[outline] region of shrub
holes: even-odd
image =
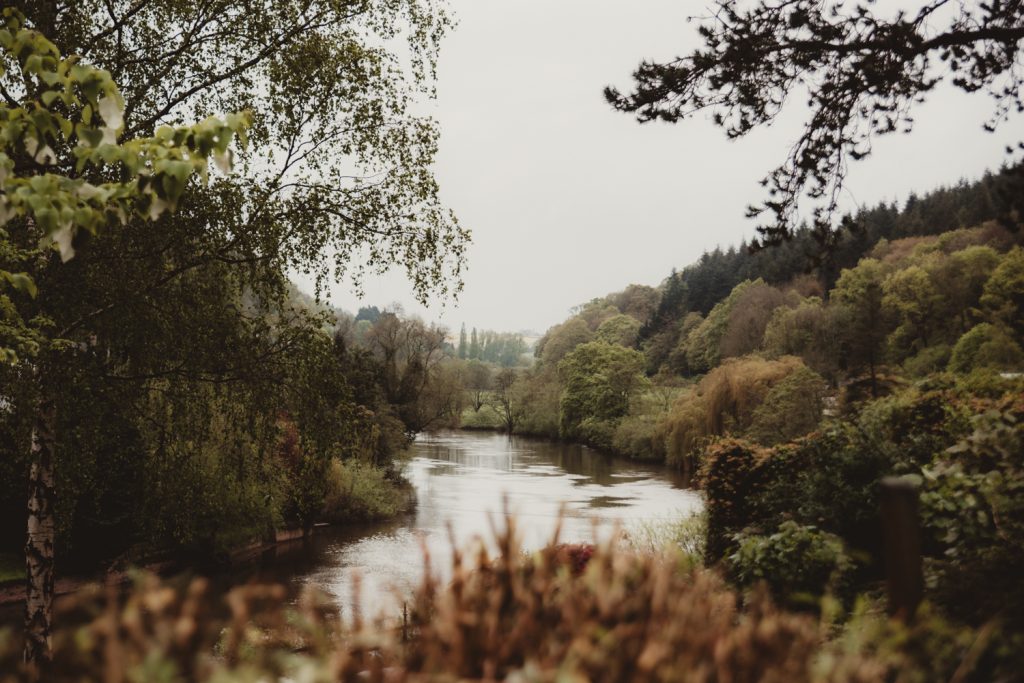
[[[666,451],[664,436],[659,429],[659,420],[657,416],[645,414],[628,416],[621,421],[615,429],[612,439],[612,447],[615,452],[635,459],[665,461]]]
[[[661,422],[658,429],[665,443],[667,464],[682,469],[688,477],[695,473],[699,465],[699,454],[707,442],[708,435],[705,403],[695,388],[691,388],[683,393],[674,403],[669,413]]]
[[[845,551],[843,542],[838,536],[820,530],[813,526],[786,521],[771,535],[737,535],[737,550],[728,557],[730,572],[741,585],[749,586],[760,581],[766,582],[777,599],[792,607],[816,607],[826,592],[846,592],[848,576],[853,564]]]
[[[827,622],[778,608],[764,591],[754,591],[742,604],[716,573],[693,568],[680,553],[634,554],[617,545],[567,546],[554,542],[532,554],[522,553],[512,529],[494,539],[500,555],[492,557],[481,543],[469,556],[455,549],[446,586],[428,571],[413,595],[407,620],[343,621],[329,601],[309,590],[293,601],[281,586],[249,585],[235,587],[220,601],[206,580],[196,579],[187,585],[166,584],[143,574],[126,594],[87,589],[65,599],[53,640],[54,659],[44,679],[58,683],[87,680],[178,681],[435,681],[480,680],[690,681],[841,682],[845,683],[1015,680],[1021,669],[1020,643],[990,627],[975,630],[951,623],[924,606],[910,626],[880,616],[866,603],[838,634]],[[9,631],[0,631],[0,677],[7,683],[38,679],[21,661],[17,640]]]
[[[751,444],[731,439],[714,444],[707,450],[701,473],[702,482],[706,497],[707,513],[707,538],[705,548],[708,564],[714,564],[725,558],[734,550],[735,538],[751,521],[751,497],[753,482],[752,472],[761,453]]]
[[[382,519],[394,516],[408,507],[412,487],[406,482],[400,481],[383,470],[358,460],[342,461],[335,459],[331,463],[326,476],[326,493],[322,516],[325,521],[342,522]]]
[[[1020,628],[1024,627],[1024,589],[1019,578],[1024,574],[1024,460],[1024,399],[1018,394],[974,418],[972,433],[936,458],[924,471],[924,490],[921,497],[923,521],[934,545],[936,559],[928,566],[940,598],[961,616],[977,622],[997,612]]]
[[[799,369],[805,367],[799,358],[788,356],[775,360],[768,360],[754,355],[741,358],[728,360],[710,372],[700,383],[699,390],[705,401],[708,434],[721,435],[729,431],[740,433],[750,427],[754,413],[774,386]]]

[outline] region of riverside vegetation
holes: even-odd
[[[463,415],[468,424],[580,441],[621,456],[661,461],[684,470],[705,493],[707,510],[700,554],[707,565],[719,568],[738,590],[766,586],[777,603],[796,611],[843,613],[855,623],[864,606],[880,600],[884,569],[878,486],[884,477],[903,476],[919,488],[928,616],[950,640],[932,642],[934,661],[904,680],[948,678],[969,659],[976,680],[1016,676],[1022,669],[1024,595],[1018,579],[1024,569],[1024,494],[1020,453],[1024,452],[1024,258],[1019,225],[997,221],[1021,187],[1020,167],[908,200],[902,209],[886,204],[853,216],[830,262],[804,272],[815,243],[807,230],[780,248],[750,253],[744,248],[711,252],[654,288],[635,286],[581,306],[538,341],[534,366],[496,375],[481,410],[470,406]],[[692,550],[694,520],[681,520],[669,537]],[[641,528],[639,548],[665,533]]]
[[[442,330],[388,309],[340,315],[293,291],[287,273],[308,272],[318,284],[401,266],[421,301],[459,291],[468,233],[440,202],[432,168],[439,131],[414,103],[432,92],[439,43],[452,22],[440,2],[28,1],[4,8],[0,41],[0,501],[4,576],[26,567],[26,630],[0,632],[2,680],[401,680],[1014,681],[1024,672],[1024,467],[1022,166],[1012,163],[982,179],[835,219],[847,162],[870,154],[872,137],[913,124],[908,112],[934,85],[928,55],[943,63],[963,91],[990,90],[997,102],[991,127],[1022,110],[1018,46],[1024,35],[1020,3],[960,4],[947,27],[940,0],[890,22],[864,4],[826,14],[819,2],[721,3],[699,31],[707,49],[668,64],[641,64],[634,94],[607,89],[608,102],[645,120],[676,121],[712,106],[714,122],[736,138],[774,119],[792,88],[807,86],[814,116],[786,162],[764,180],[770,196],[750,214],[769,218],[754,249],[714,250],[654,287],[636,286],[584,304],[542,337],[530,363],[519,335],[462,330],[457,347]],[[458,424],[582,441],[604,450],[682,468],[707,496],[705,516],[633,531],[630,543],[520,551],[513,524],[495,536],[499,554],[453,548],[452,581],[444,585],[427,574],[404,616],[343,624],[312,594],[292,604],[282,587],[242,586],[216,606],[203,579],[184,586],[140,574],[133,591],[81,591],[53,622],[54,574],[167,558],[208,564],[283,527],[394,515],[401,507],[400,451],[418,431]],[[919,493],[925,603],[899,620],[884,614],[879,485],[894,475]],[[799,201],[812,201],[808,228],[795,221]]]

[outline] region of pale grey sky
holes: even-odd
[[[444,201],[473,232],[463,293],[458,300],[426,309],[414,304],[410,286],[400,271],[364,282],[365,298],[358,300],[347,283],[333,286],[329,303],[354,312],[360,305],[401,303],[406,310],[450,326],[542,331],[567,317],[570,307],[634,283],[653,285],[713,247],[733,245],[754,235],[754,223],[744,218],[744,207],[763,198],[758,180],[780,163],[800,130],[802,110],[793,107],[771,127],[730,143],[708,120],[695,119],[674,125],[639,123],[605,104],[601,91],[607,83],[629,88],[629,75],[642,58],[668,59],[696,46],[696,23],[686,23],[686,15],[702,12],[706,4],[687,0],[451,0],[459,23],[442,48],[437,101],[431,110],[440,123],[442,135],[436,171]],[[846,201],[870,204],[980,175],[1003,162],[1003,146],[1022,137],[1020,117],[991,135],[980,128],[992,110],[986,94],[969,95],[941,86],[917,112],[913,134],[879,138],[870,159],[851,165]]]

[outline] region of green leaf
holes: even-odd
[[[3,275],[10,283],[13,288],[19,291],[26,293],[33,298],[37,297],[38,290],[34,280],[28,274],[23,272],[19,273],[11,273],[4,271]]]

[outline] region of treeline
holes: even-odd
[[[1019,672],[1024,606],[1019,577],[1024,569],[1024,473],[1019,456],[1024,443],[1024,253],[1019,216],[1003,214],[997,190],[1015,182],[1019,169],[908,201],[901,211],[886,205],[858,215],[858,232],[846,232],[833,261],[848,264],[834,272],[821,262],[808,273],[796,264],[801,237],[777,250],[712,252],[655,288],[636,286],[581,306],[538,343],[536,366],[513,374],[490,394],[501,429],[581,441],[624,456],[664,461],[684,469],[705,492],[707,521],[703,559],[744,591],[765,582],[778,602],[833,618],[876,600],[884,573],[879,487],[886,477],[900,477],[919,492],[929,638],[920,651],[941,670],[962,659],[968,643],[976,643],[979,671]]]
[[[841,237],[826,259],[808,231],[779,247],[752,252],[744,248],[706,252],[698,262],[672,274],[657,289],[637,285],[578,307],[567,321],[551,328],[536,345],[537,366],[519,373],[506,394],[519,406],[500,427],[581,441],[633,457],[668,461],[695,471],[702,445],[722,435],[743,435],[768,446],[814,430],[827,407],[830,412],[934,373],[947,371],[965,376],[974,371],[1020,370],[1022,363],[1019,289],[1022,254],[1009,211],[1022,176],[1020,167],[908,200],[902,210],[887,203],[845,219]],[[488,421],[469,418],[474,427]]]
[[[459,359],[467,360],[477,360],[502,366],[506,368],[513,367],[523,364],[523,356],[530,349],[521,334],[496,332],[489,330],[483,330],[478,333],[475,326],[467,337],[466,327],[463,323],[460,331],[460,335],[456,352]]]
[[[164,292],[159,302],[141,302],[131,315],[97,328],[82,349],[55,359],[65,382],[51,388],[61,438],[57,452],[57,553],[63,571],[91,569],[99,563],[137,561],[167,554],[202,562],[219,560],[235,548],[273,535],[276,529],[385,517],[406,509],[412,489],[400,474],[400,454],[417,432],[457,415],[461,392],[445,365],[444,331],[387,311],[361,332],[352,318],[327,312],[283,281],[277,290],[229,289],[221,272],[201,270],[171,296]],[[2,550],[17,555],[25,541],[24,483],[30,463],[31,397],[20,395],[32,385],[19,381],[18,367],[0,366],[4,403],[0,413],[0,508],[4,517]]]

